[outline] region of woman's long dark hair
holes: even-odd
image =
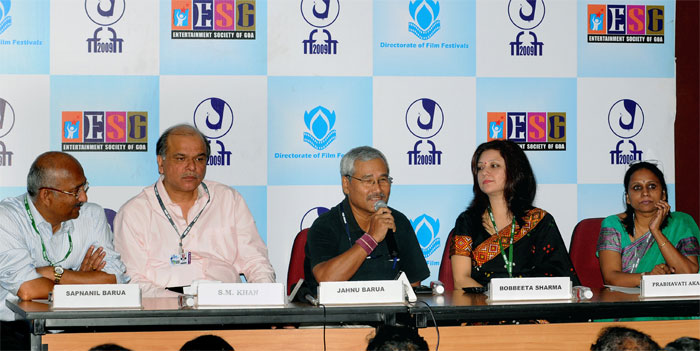
[[[520,226],[524,225],[523,217],[527,211],[533,208],[532,204],[535,198],[537,185],[534,174],[528,159],[521,147],[511,141],[505,140],[492,140],[478,146],[472,158],[471,167],[474,184],[473,186],[474,198],[465,212],[475,220],[481,221],[481,217],[489,205],[489,201],[488,197],[480,188],[477,173],[477,163],[482,153],[488,150],[497,150],[503,158],[505,163],[506,178],[504,192],[504,196],[509,210],[513,215]]]
[[[626,172],[624,178],[625,199],[627,198],[631,176],[637,171],[642,169],[646,169],[652,172],[658,179],[660,183],[664,194],[666,194],[666,198],[668,198],[668,194],[667,187],[664,176],[660,169],[655,164],[644,161],[632,164]],[[629,235],[633,235],[634,231],[634,208],[625,200],[626,206],[625,213],[625,217],[622,221],[624,227]],[[669,213],[660,225],[661,230],[667,226],[671,214]]]

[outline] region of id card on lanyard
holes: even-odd
[[[173,220],[163,202],[159,194],[156,184],[154,184],[154,191],[161,208],[164,214],[169,221],[179,238],[179,252],[170,256],[170,262],[172,265],[191,264],[191,251],[184,251],[183,244],[183,240],[189,233],[192,228],[211,200],[210,194],[205,183],[202,182],[201,184],[208,197],[207,201],[197,215],[181,234],[179,232]]]

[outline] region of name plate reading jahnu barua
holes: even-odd
[[[700,274],[670,274],[666,275],[643,275],[640,296],[644,298],[653,297],[670,297],[693,296],[700,296]]]
[[[284,287],[282,283],[230,283],[208,284],[198,284],[197,308],[252,307],[273,307],[284,306],[286,301]]]
[[[52,309],[139,309],[142,307],[141,302],[141,292],[138,284],[89,284],[84,285],[54,285]]]
[[[403,283],[398,280],[378,280],[376,281],[354,281],[332,282],[321,282],[318,289],[319,295],[319,302],[324,305],[349,304],[378,304],[382,303],[387,304],[403,304],[405,295]]]
[[[543,300],[560,300],[572,298],[572,285],[569,277],[532,277],[530,278],[495,278],[490,281],[488,291],[489,299],[493,301]]]

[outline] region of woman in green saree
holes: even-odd
[[[605,284],[618,286],[633,287],[639,286],[643,275],[650,274],[697,273],[700,253],[700,231],[691,216],[681,212],[670,212],[670,206],[667,202],[667,187],[663,174],[656,165],[648,162],[639,162],[630,166],[624,178],[626,209],[624,213],[609,216],[603,220],[597,246],[597,254],[599,258],[601,270]]]

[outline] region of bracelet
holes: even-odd
[[[669,241],[665,241],[665,242],[660,245],[659,244],[659,249],[660,249],[665,246],[668,242]]]
[[[373,250],[377,247],[378,243],[374,240],[372,236],[367,233],[364,234],[364,235],[356,240],[356,243],[362,248],[366,251],[367,255],[370,255]]]

